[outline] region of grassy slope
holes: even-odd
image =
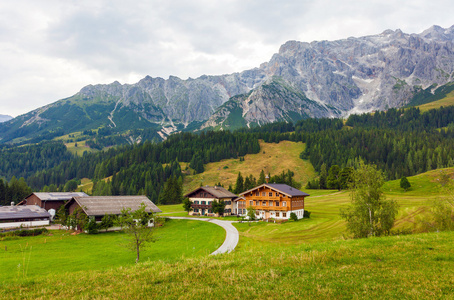
[[[277,144],[273,143],[265,143],[261,141],[260,144],[261,148],[260,153],[246,155],[245,160],[240,162],[239,159],[230,159],[212,163],[205,165],[205,172],[199,174],[186,176],[184,184],[184,189],[186,193],[202,185],[213,185],[220,182],[227,188],[230,184],[234,185],[239,171],[243,176],[252,174],[254,177],[258,178],[262,168],[267,175],[268,171],[273,176],[289,169],[295,172],[295,180],[299,182],[303,183],[303,187],[315,174],[314,168],[309,162],[299,158],[300,153],[305,149],[304,143],[297,143],[288,141],[284,141]]]
[[[424,112],[429,110],[432,109],[440,108],[442,106],[447,107],[445,106],[450,106],[454,105],[454,91],[447,94],[445,98],[437,101],[432,102],[417,106],[418,107],[420,108],[421,112]]]
[[[243,223],[235,225],[240,232],[240,248],[256,248],[281,245],[285,245],[342,240],[346,234],[344,221],[339,217],[339,209],[346,206],[350,203],[350,196],[348,191],[326,191],[328,194],[307,197],[305,201],[305,208],[312,213],[310,219],[304,219],[297,222],[288,222],[284,224],[264,223],[256,223],[251,225]],[[385,196],[398,202],[400,206],[399,213],[396,222],[396,230],[415,229],[417,219],[426,212],[431,200],[441,196],[437,179],[440,174],[440,169],[408,178],[413,187],[405,193],[399,186],[400,180],[389,181],[384,186]],[[306,190],[309,194],[319,191]],[[446,169],[450,173],[454,173],[454,169]]]
[[[7,283],[3,286],[3,299],[29,298],[31,299],[50,298],[139,299],[245,299],[281,299],[285,298],[300,299],[348,299],[355,298],[378,299],[452,299],[454,291],[454,233],[450,232],[332,242],[287,247],[285,251],[278,248],[264,248],[213,257],[203,257],[174,262],[150,261],[133,266],[123,267],[102,271],[74,272],[67,276],[54,275],[38,277],[32,280],[25,278],[17,282]]]
[[[0,239],[0,264],[1,268],[0,277],[0,283],[12,280],[17,280],[20,274],[26,273],[28,278],[33,279],[40,276],[44,269],[46,274],[51,273],[58,277],[61,273],[94,270],[106,270],[122,266],[129,266],[135,264],[135,253],[125,248],[126,234],[116,232],[93,235],[82,234],[74,236],[65,231],[53,231],[51,236],[44,235],[35,237],[17,238],[6,238]],[[225,236],[225,231],[220,227],[211,223],[186,220],[169,220],[164,227],[157,228],[154,235],[157,241],[141,252],[141,261],[175,261],[184,257],[190,257],[205,256],[217,249],[223,243]],[[24,265],[27,267],[25,272]]]

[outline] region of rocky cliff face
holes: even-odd
[[[380,34],[356,38],[352,37],[335,41],[317,41],[309,43],[293,41],[286,42],[269,61],[254,69],[228,75],[208,76],[184,80],[172,76],[168,79],[147,77],[132,85],[115,82],[107,85],[91,85],[83,88],[78,94],[42,108],[8,122],[8,126],[0,128],[0,139],[4,132],[19,129],[24,134],[31,131],[25,128],[34,124],[40,128],[56,126],[52,116],[65,116],[64,109],[72,109],[72,116],[86,120],[84,127],[105,126],[125,128],[129,126],[142,127],[148,124],[158,124],[166,129],[161,134],[166,134],[196,122],[207,120],[202,127],[233,127],[260,124],[281,120],[294,121],[300,118],[315,117],[336,117],[356,113],[402,106],[408,103],[417,90],[440,86],[454,80],[454,55],[453,50],[454,26],[447,29],[434,26],[419,34],[406,34],[399,30],[387,30]],[[60,127],[64,127],[65,121],[61,118]],[[8,136],[15,136],[10,131]]]

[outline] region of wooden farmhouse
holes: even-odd
[[[224,215],[229,215],[233,214],[233,205],[232,200],[238,196],[230,192],[222,187],[216,186],[203,186],[196,189],[185,195],[191,202],[191,206],[192,210],[188,213],[191,215],[213,216],[215,215],[212,210],[212,203],[214,200],[219,201],[223,200],[226,204],[224,212]]]
[[[9,228],[29,227],[40,226],[44,226],[49,225],[51,216],[46,210],[36,205],[22,205],[20,206],[0,206],[0,229]]]
[[[130,208],[132,212],[140,208],[141,204],[144,203],[146,207],[146,211],[150,213],[157,213],[162,212],[156,205],[145,196],[89,196],[87,197],[74,197],[66,203],[66,208],[70,215],[75,211],[76,208],[80,207],[87,216],[93,218],[97,221],[101,221],[104,215],[110,214],[115,215],[120,215],[123,209]]]
[[[279,219],[289,219],[292,212],[295,213],[298,219],[303,218],[304,214],[304,198],[310,195],[308,194],[285,184],[272,184],[266,183],[239,194],[240,198],[235,199],[237,213],[240,215],[246,215],[247,211],[250,207],[254,208],[256,211],[257,218],[266,219],[270,218]]]
[[[88,197],[88,195],[82,192],[37,192],[31,194],[25,198],[25,200],[18,204],[32,205],[36,205],[48,211],[51,209],[58,211],[59,208],[74,197]]]

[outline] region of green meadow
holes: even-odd
[[[214,256],[203,256],[170,262],[161,260],[144,262],[139,264],[102,270],[80,271],[68,273],[64,275],[51,273],[44,276],[37,276],[32,279],[26,278],[2,285],[3,299],[25,298],[30,299],[234,299],[281,299],[285,298],[306,299],[452,299],[454,295],[454,232],[437,233],[399,236],[307,244],[273,247],[243,249],[227,255]]]
[[[37,299],[50,298],[131,299],[167,298],[172,299],[250,299],[254,298],[277,299],[283,298],[348,299],[354,298],[385,299],[454,299],[454,232],[407,234],[418,231],[418,221],[427,217],[431,202],[445,195],[438,180],[442,171],[453,175],[454,169],[432,171],[408,178],[412,186],[406,193],[399,186],[399,180],[387,182],[383,187],[387,198],[396,200],[400,207],[394,230],[394,236],[354,240],[349,238],[344,222],[339,215],[339,210],[350,203],[349,191],[328,191],[306,190],[312,196],[305,198],[306,209],[311,212],[311,217],[294,222],[290,221],[281,224],[258,222],[233,223],[240,232],[240,240],[235,252],[214,257],[207,255],[222,244],[225,234],[222,228],[210,223],[188,220],[171,220],[156,230],[157,241],[142,253],[140,264],[134,264],[134,254],[121,246],[126,234],[116,233],[71,236],[64,232],[52,231],[51,235],[22,238],[5,238],[0,241],[1,293],[4,299],[20,298]],[[186,216],[181,204],[161,206],[162,216]]]
[[[43,274],[63,274],[71,272],[94,270],[106,270],[119,267],[131,266],[135,264],[135,253],[125,247],[127,234],[116,232],[101,233],[93,235],[84,234],[72,235],[68,232],[63,230],[54,230],[48,235],[42,235],[34,237],[8,237],[0,238],[0,282],[15,282],[24,278],[35,279]],[[150,261],[166,261],[171,262],[188,257],[195,257],[206,256],[215,250],[223,243],[225,236],[225,231],[220,227],[211,223],[188,220],[168,220],[163,227],[156,228],[154,233],[155,241],[141,252],[141,262]]]

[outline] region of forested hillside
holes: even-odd
[[[323,164],[327,170],[335,164],[341,168],[354,166],[361,159],[368,163],[376,164],[391,179],[413,175],[437,168],[454,166],[454,107],[442,108],[421,113],[418,108],[392,109],[385,112],[350,116],[347,120],[337,119],[310,119],[302,120],[294,124],[282,122],[232,132],[226,131],[191,133],[182,133],[171,135],[165,142],[155,143],[146,141],[136,145],[120,146],[96,153],[87,153],[81,157],[74,157],[66,151],[63,144],[57,142],[16,148],[4,148],[0,153],[2,157],[0,164],[1,176],[8,180],[13,176],[24,177],[28,185],[34,190],[56,190],[60,185],[60,191],[68,180],[78,181],[84,178],[88,178],[94,181],[93,194],[147,194],[153,201],[157,201],[166,182],[169,178],[181,185],[180,177],[184,177],[187,172],[181,169],[181,162],[186,162],[190,173],[203,173],[205,164],[260,152],[259,138],[270,144],[286,140],[306,143],[306,148],[299,156],[311,162],[316,171],[320,172]],[[245,169],[243,173],[250,174]]]

